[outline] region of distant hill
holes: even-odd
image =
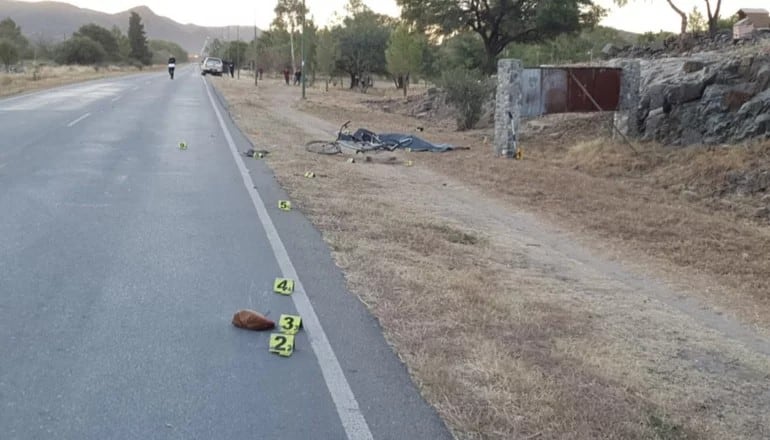
[[[109,29],[116,25],[127,33],[130,12],[134,11],[140,15],[149,39],[157,39],[175,42],[192,54],[200,53],[207,38],[227,39],[228,35],[228,27],[205,27],[192,24],[181,24],[170,19],[156,14],[146,6],[139,6],[123,12],[112,14],[77,7],[66,3],[56,2],[25,2],[10,0],[0,0],[0,21],[8,16],[20,26],[24,35],[32,41],[44,40],[49,41],[61,41],[67,38],[81,26],[91,22]],[[245,40],[253,39],[254,27],[240,27],[240,37]],[[234,40],[236,35],[236,25],[229,28],[229,38]]]

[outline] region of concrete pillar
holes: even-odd
[[[510,59],[500,59],[498,63],[495,118],[495,138],[494,147],[496,156],[512,158],[514,156],[520,120],[522,91],[521,80],[522,66],[520,60]],[[511,130],[512,123],[515,131]],[[509,117],[509,111],[513,118]]]
[[[616,62],[614,67],[619,67],[623,69],[621,77],[620,97],[619,110],[615,112],[614,119],[615,125],[620,132],[629,137],[639,137],[640,130],[637,112],[640,100],[641,66],[639,61],[631,60],[620,60]],[[613,132],[613,137],[617,137],[617,132]]]

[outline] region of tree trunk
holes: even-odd
[[[668,3],[673,10],[680,15],[681,19],[680,41],[685,35],[687,30],[687,25],[688,21],[687,14],[680,9],[674,4],[672,0],[667,0]]]
[[[350,76],[351,83],[350,85],[350,89],[353,89],[357,87],[359,82],[359,79],[357,74],[355,74],[351,73]]]
[[[484,63],[481,67],[484,74],[491,75],[495,74],[497,69],[497,58],[498,52],[490,45],[485,45],[485,56]]]
[[[404,76],[403,77],[403,91],[404,99],[405,101],[407,100],[408,88],[409,80],[409,76],[408,74]]]
[[[290,34],[290,43],[291,59],[292,67],[293,71],[290,73],[294,74],[297,70],[296,60],[295,55],[294,41],[293,34],[293,29],[292,27]]]
[[[710,0],[705,0],[706,5],[707,9],[708,23],[709,35],[715,35],[718,29],[718,21],[720,17],[721,0],[716,0],[716,7],[713,13],[711,9]]]

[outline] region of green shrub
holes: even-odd
[[[457,124],[458,130],[466,130],[474,128],[481,118],[485,101],[489,99],[493,88],[490,79],[475,70],[467,70],[462,68],[448,71],[442,74],[439,84],[445,91],[447,102],[457,109]]]
[[[87,37],[79,36],[75,36],[60,44],[56,49],[55,58],[58,63],[70,65],[74,64],[87,65],[95,64],[103,61],[106,57],[105,51],[101,44]]]

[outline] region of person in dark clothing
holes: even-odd
[[[297,70],[294,75],[294,85],[299,85],[301,80],[301,74],[302,76],[301,70]]]
[[[170,77],[170,79],[174,80],[175,62],[176,64],[175,56],[174,58],[173,56],[169,58],[168,63],[168,69]]]
[[[284,77],[286,85],[289,85],[290,83],[290,72],[288,68],[285,68],[283,72]]]
[[[234,76],[235,65],[233,61],[230,61],[228,65],[231,78],[235,77]]]

